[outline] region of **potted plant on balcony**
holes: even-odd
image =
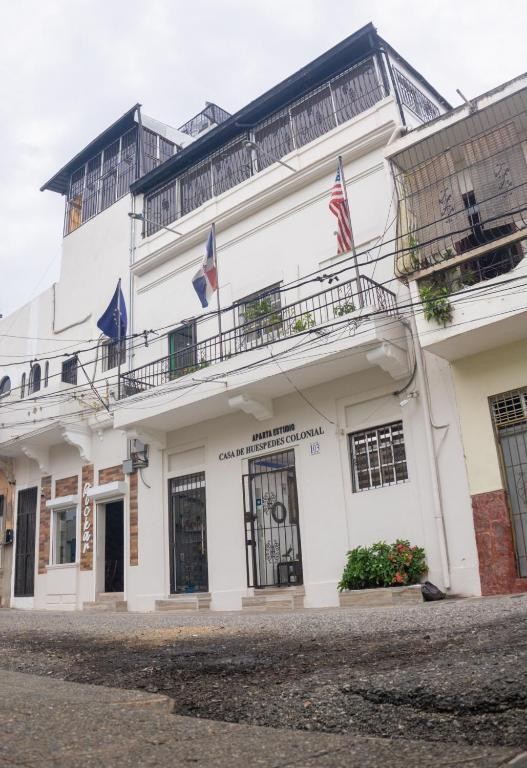
[[[301,315],[295,319],[291,326],[292,333],[299,333],[308,330],[315,325],[315,321],[311,313],[308,312]]]
[[[348,300],[341,304],[334,307],[334,313],[335,317],[341,317],[351,313],[355,311],[355,306],[352,302]]]

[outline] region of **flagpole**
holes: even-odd
[[[355,274],[359,307],[362,308],[364,304],[360,277],[357,260],[357,256],[354,242],[353,231],[351,223],[351,215],[345,180],[342,158],[340,154],[338,157],[338,165],[343,193],[346,203],[348,214],[348,218],[350,230],[350,235],[352,255],[354,260]]]
[[[121,278],[119,278],[118,285],[117,307],[118,332],[118,347],[117,351],[118,359],[118,390],[117,397],[120,401],[121,389],[121,303],[120,299],[121,293]]]
[[[217,304],[218,324],[220,343],[219,342],[220,358],[221,362],[223,359],[223,349],[222,326],[220,294],[220,290],[219,273],[217,256],[216,245],[216,236],[215,223],[212,223],[211,227],[212,231],[213,257],[216,270],[217,288],[216,292],[217,300]]]

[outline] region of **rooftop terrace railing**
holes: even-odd
[[[220,149],[197,163],[145,198],[145,216],[148,223],[145,234],[149,236],[195,209],[210,199],[241,183],[293,151],[307,144],[368,109],[384,98],[386,94],[378,73],[374,59],[367,59],[334,77],[281,110],[270,115],[252,129],[244,131]],[[245,146],[250,140],[252,147]]]
[[[245,322],[221,333],[202,340],[184,349],[165,356],[121,375],[121,398],[140,393],[244,353],[299,334],[314,331],[333,320],[345,322],[349,315],[350,327],[355,329],[361,321],[360,313],[354,314],[360,304],[355,278],[284,306],[268,309],[265,300],[253,305],[250,320],[245,309]],[[360,275],[361,292],[364,306],[372,306],[389,314],[397,314],[397,304],[395,294],[369,278]]]

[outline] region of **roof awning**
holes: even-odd
[[[100,134],[62,168],[48,181],[40,188],[40,191],[48,190],[64,194],[68,191],[69,179],[72,173],[114,140],[120,136],[137,123],[136,112],[141,106],[138,102],[118,119],[118,120]]]

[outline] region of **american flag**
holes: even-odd
[[[352,250],[352,240],[350,216],[347,202],[341,178],[341,168],[339,163],[334,185],[332,189],[329,204],[330,211],[337,217],[338,229],[337,233],[338,251],[338,255]]]

